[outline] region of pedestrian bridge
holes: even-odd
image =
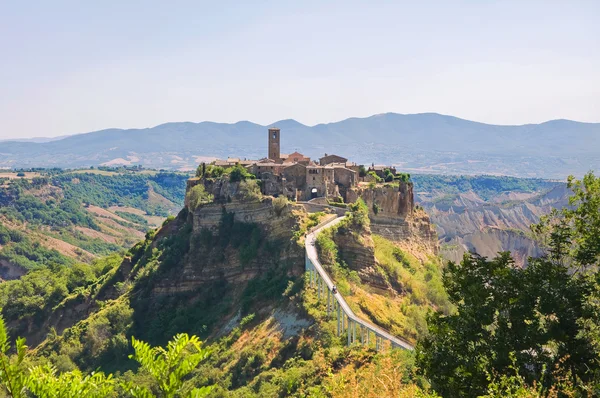
[[[320,232],[337,224],[346,218],[342,216],[328,220],[312,229],[306,236],[305,245],[306,256],[305,269],[309,274],[309,286],[316,289],[319,300],[326,300],[327,316],[335,314],[337,322],[337,336],[347,331],[348,345],[356,343],[369,345],[373,337],[376,351],[388,348],[399,348],[413,350],[413,346],[403,339],[395,336],[383,329],[355,315],[339,291],[333,292],[334,283],[319,261],[315,245],[316,237]]]

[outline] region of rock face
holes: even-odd
[[[371,229],[374,234],[380,235],[392,241],[398,241],[417,240],[435,254],[439,251],[436,232],[434,227],[431,223],[428,215],[423,210],[414,208],[413,183],[400,182],[399,188],[390,185],[378,186],[371,188],[367,186],[360,186],[350,189],[347,194],[348,202],[353,202],[360,198],[364,200],[369,210],[369,217],[371,221]]]
[[[0,259],[0,280],[9,280],[18,279],[24,275],[25,275],[27,271],[21,267],[10,262],[6,260]]]
[[[473,252],[485,257],[492,258],[496,257],[499,252],[506,251],[510,251],[515,263],[520,266],[526,265],[529,257],[539,257],[544,254],[544,250],[533,240],[520,231],[516,230],[505,230],[497,228],[489,227],[477,232],[467,234],[461,237],[457,236],[445,242],[442,246],[441,255],[449,261],[460,262],[465,252]]]
[[[531,224],[538,223],[541,216],[547,214],[554,208],[560,209],[568,206],[569,191],[566,185],[560,185],[546,192],[539,193],[520,193],[512,192],[500,194],[486,201],[472,192],[456,195],[451,201],[437,202],[431,198],[421,197],[420,202],[427,210],[436,226],[442,249],[441,253],[447,260],[460,261],[464,252],[471,251],[493,259],[499,251],[510,251],[518,266],[526,265],[528,256],[538,257],[544,252],[529,235]]]
[[[292,238],[297,225],[297,214],[305,212],[302,207],[289,204],[279,210],[274,207],[272,198],[268,197],[259,202],[245,203],[234,201],[227,203],[214,203],[203,205],[188,214],[187,223],[191,223],[190,248],[177,271],[157,284],[154,290],[157,294],[191,291],[206,283],[224,283],[241,286],[249,280],[273,267],[288,266],[291,274],[300,275],[304,270],[304,251]],[[242,262],[239,248],[228,245],[224,248],[212,246],[206,243],[218,235],[221,223],[225,214],[229,215],[234,223],[242,223],[256,226],[256,237],[248,236],[243,238],[244,242],[256,238],[259,242],[256,256],[246,263]],[[221,185],[220,192],[232,192],[224,190]]]
[[[377,186],[373,188],[366,186],[360,186],[349,189],[347,193],[347,202],[355,202],[359,197],[363,199],[369,208],[370,213],[374,214],[375,207],[378,207],[377,215],[384,215],[395,218],[405,218],[411,216],[414,208],[413,183],[400,182],[399,188],[389,185]]]
[[[374,244],[370,230],[367,228],[359,233],[351,231],[341,226],[334,235],[333,239],[336,244],[340,256],[350,269],[357,272],[362,282],[381,290],[390,290],[391,286],[377,270],[377,261],[375,257]]]

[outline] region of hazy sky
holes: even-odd
[[[534,123],[560,118],[600,123],[600,1],[386,1],[207,1],[16,1],[0,0],[0,138],[64,135],[115,127],[149,127],[169,121],[205,121],[233,122],[245,119],[264,124],[291,117],[308,125],[386,112],[410,113],[437,112],[489,123],[506,124]]]

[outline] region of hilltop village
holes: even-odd
[[[383,181],[392,181],[396,177],[396,169],[392,166],[371,165],[368,169],[361,165],[351,162],[347,158],[333,154],[326,154],[316,161],[298,152],[287,154],[281,153],[281,131],[277,128],[268,128],[268,157],[258,160],[244,160],[237,158],[229,158],[225,160],[216,160],[212,164],[216,166],[227,167],[241,165],[261,180],[261,190],[263,194],[274,196],[282,195],[293,201],[306,201],[317,198],[324,198],[331,199],[340,198],[344,201],[348,201],[348,191],[360,182]]]

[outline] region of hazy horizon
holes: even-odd
[[[0,141],[48,139],[60,139],[69,137],[75,135],[92,133],[100,131],[115,129],[127,130],[132,129],[149,129],[163,125],[173,123],[192,123],[196,124],[203,123],[232,124],[247,122],[265,126],[270,126],[282,121],[292,120],[309,127],[314,127],[318,125],[336,123],[350,119],[363,119],[380,115],[389,114],[399,114],[408,116],[432,114],[456,118],[489,125],[508,126],[518,126],[532,124],[541,124],[559,120],[566,120],[571,122],[591,124],[600,124],[600,122],[587,122],[569,119],[555,119],[547,120],[536,123],[510,124],[502,124],[488,123],[484,121],[472,120],[453,115],[447,115],[435,112],[402,113],[398,112],[387,112],[364,116],[353,116],[339,120],[325,121],[314,124],[310,124],[302,123],[302,121],[291,118],[287,118],[275,120],[269,123],[260,123],[250,120],[240,120],[233,122],[223,122],[211,120],[193,121],[186,120],[182,121],[168,121],[154,125],[124,128],[116,126],[108,127],[97,130],[58,135],[54,136],[39,136],[8,138],[0,138]]]
[[[0,50],[8,62],[0,63],[0,140],[63,136],[114,128],[145,128],[171,122],[203,122],[233,123],[246,120],[263,125],[290,118],[310,126],[389,112],[405,114],[437,113],[488,124],[505,125],[536,124],[558,119],[600,123],[600,24],[600,3],[592,1],[554,3],[542,1],[483,3],[456,0],[442,3],[327,2],[306,1],[301,4],[265,1],[253,4],[229,2],[148,2],[141,5],[111,1],[95,4],[60,1],[29,7],[22,3],[0,4]]]

